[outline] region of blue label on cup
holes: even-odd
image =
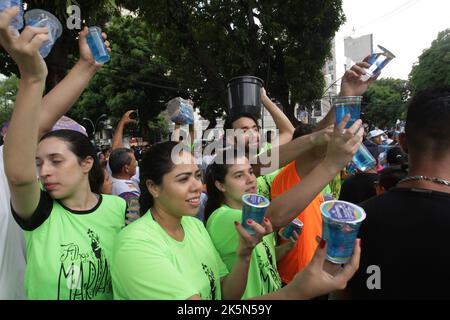
[[[358,219],[358,211],[353,208],[349,206],[344,203],[334,203],[328,210],[329,213],[331,218],[340,221],[344,221],[348,222],[350,221],[354,221]]]

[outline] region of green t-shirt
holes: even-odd
[[[277,175],[281,172],[282,168],[279,169],[271,173],[266,175],[260,176],[257,179],[257,192],[258,194],[263,196],[270,200],[271,200],[271,187],[274,180]]]
[[[250,298],[266,294],[280,289],[282,285],[280,277],[277,270],[275,250],[275,241],[273,233],[264,237],[262,241],[254,248],[251,259],[246,289],[242,299]],[[236,253],[239,243],[239,236],[235,228],[234,221],[242,221],[242,211],[230,208],[224,205],[213,212],[207,222],[207,229],[216,248],[229,271],[231,271],[236,260]]]
[[[258,194],[263,196],[270,200],[271,200],[271,187],[274,180],[276,176],[280,173],[283,168],[280,168],[275,171],[271,173],[257,177],[257,192]],[[270,143],[266,143],[260,150],[260,151],[258,155],[260,155],[265,152],[272,149],[272,144]]]
[[[135,299],[184,300],[194,295],[199,295],[203,299],[221,299],[221,288],[220,281],[228,272],[212,242],[202,222],[194,217],[183,217],[181,222],[185,235],[183,241],[179,242],[169,236],[153,218],[149,210],[143,217],[129,225],[119,235],[114,251],[112,267],[112,279],[115,299]]]
[[[31,219],[24,221],[14,213],[16,220],[25,231],[25,236],[27,248],[27,265],[25,277],[25,284],[26,294],[29,299],[68,300],[100,300],[113,298],[110,270],[113,245],[116,236],[125,225],[126,202],[117,196],[102,195],[94,208],[88,211],[76,211],[66,208],[59,202],[51,198],[45,191],[41,191],[41,197],[39,205]]]

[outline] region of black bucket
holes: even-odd
[[[239,76],[231,79],[227,84],[228,94],[228,108],[230,116],[234,116],[239,114],[246,113],[253,115],[257,119],[259,119],[261,115],[261,104],[260,91],[264,84],[262,79],[252,76]]]

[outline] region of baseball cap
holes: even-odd
[[[377,129],[375,130],[370,131],[368,135],[367,134],[367,139],[371,139],[379,136],[384,134],[386,132],[379,129]]]

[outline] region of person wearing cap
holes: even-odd
[[[386,139],[384,137],[385,131],[383,131],[379,129],[375,129],[375,130],[370,131],[367,136],[367,139],[378,145],[382,145]]]

